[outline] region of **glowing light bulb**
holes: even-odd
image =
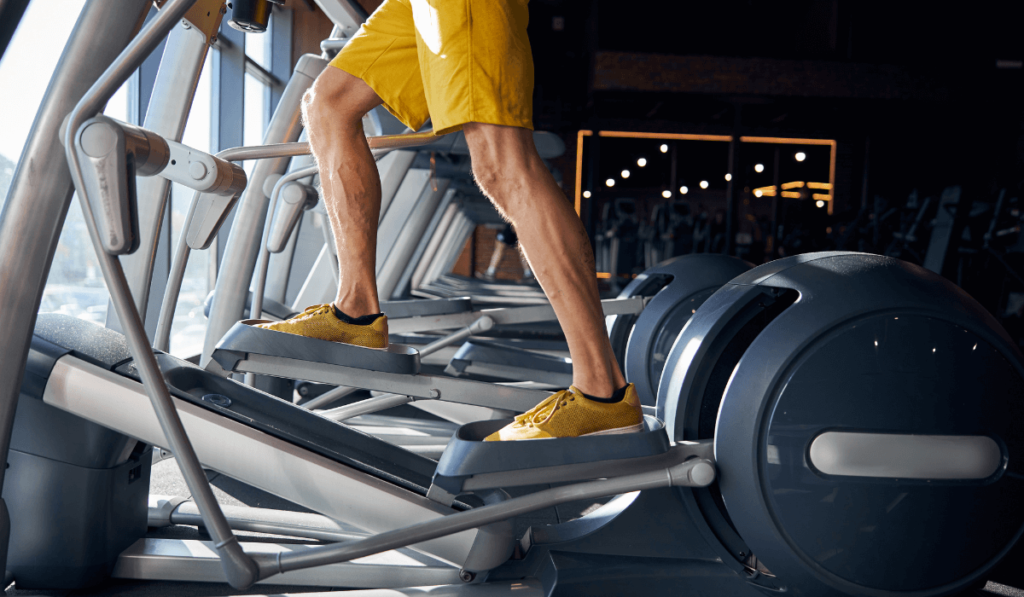
[[[699,185],[701,188],[702,189],[706,189],[710,186],[709,185],[708,181],[704,180],[700,181]]]
[[[591,196],[591,192],[588,190],[584,191],[583,190],[582,196],[589,199]]]
[[[627,169],[623,169],[620,174],[622,178],[627,179],[630,177],[630,171]]]
[[[681,186],[679,190],[681,194],[685,195],[686,194],[688,193],[688,187],[686,186]]]
[[[661,144],[659,150],[660,148],[661,153],[667,153],[669,148],[667,144]]]
[[[614,187],[615,183],[615,179],[610,178],[605,181],[606,186],[609,187]]]
[[[821,208],[825,206],[825,202],[822,200],[817,200],[816,202],[816,206],[819,208]]]
[[[764,165],[759,163],[754,166],[755,172],[760,173],[764,171]]]
[[[647,159],[642,157],[637,160],[637,163],[638,167],[645,167],[647,164]]]
[[[730,173],[726,173],[724,179],[728,182],[732,180],[732,176]]]
[[[806,154],[803,152],[797,152],[794,157],[795,157],[796,161],[801,162],[803,162],[806,158]]]
[[[662,196],[667,199],[668,197],[669,199],[672,195],[671,191],[667,190],[665,190],[662,192]]]
[[[763,196],[763,192],[761,190],[757,189],[755,189],[753,193],[755,197],[757,197],[759,198]]]

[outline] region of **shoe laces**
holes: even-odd
[[[293,319],[297,319],[315,315],[325,314],[329,312],[333,312],[332,304],[323,304],[319,305],[313,305],[307,308]]]
[[[575,396],[571,389],[566,389],[553,394],[529,411],[520,415],[515,418],[515,425],[520,426],[531,426],[545,422],[558,410],[569,402],[575,400]]]

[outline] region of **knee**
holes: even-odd
[[[333,120],[346,120],[346,116],[351,116],[350,120],[357,122],[361,119],[363,114],[348,114],[351,110],[345,109],[354,104],[352,98],[355,86],[345,78],[332,77],[326,74],[331,71],[325,71],[303,95],[301,106],[304,125],[308,127],[312,123],[327,117]]]
[[[481,189],[498,208],[506,212],[515,207],[511,202],[524,200],[527,191],[545,183],[545,176],[551,176],[532,143],[532,132],[526,129],[471,123],[465,126],[467,142],[470,152],[474,177]]]
[[[506,173],[500,167],[496,160],[490,158],[485,156],[474,156],[472,159],[472,170],[474,178],[484,194],[493,199],[493,198],[502,194],[502,188],[508,184]]]

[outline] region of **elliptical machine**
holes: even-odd
[[[483,582],[496,590],[536,595],[649,593],[901,595],[948,595],[983,579],[1020,536],[1024,517],[1019,511],[1021,432],[1012,426],[1022,407],[1022,357],[1003,331],[971,298],[934,274],[890,258],[847,253],[814,254],[782,260],[741,273],[697,305],[671,348],[658,384],[658,405],[644,433],[498,445],[476,441],[500,420],[463,425],[437,465],[231,380],[151,349],[118,270],[121,247],[108,245],[111,238],[129,240],[135,199],[127,193],[93,205],[82,156],[71,159],[94,239],[129,335],[48,317],[35,328],[21,400],[37,400],[52,419],[64,418],[120,435],[98,445],[118,457],[106,462],[118,467],[139,456],[132,441],[174,448],[198,497],[203,524],[215,539],[204,546],[223,559],[222,579],[242,588],[259,579],[302,579],[301,570],[411,545],[445,559],[435,569],[451,594],[477,594]],[[256,552],[238,542],[209,489],[199,463],[245,481],[262,484],[340,519],[347,516],[371,528],[347,541],[292,551]],[[88,562],[93,580],[114,568],[127,575],[140,553],[111,549],[139,531],[109,526],[122,512],[107,506],[100,516],[86,508],[41,518],[24,536],[68,542],[72,525],[113,531],[104,561]],[[520,542],[510,533],[508,520],[542,507],[606,495],[619,495],[611,504],[574,522],[532,529]],[[44,420],[32,434],[32,410],[19,408],[22,452],[75,441]],[[13,462],[6,486],[26,503],[39,492],[30,466]],[[73,113],[68,137],[87,132],[85,120],[118,82],[109,80]],[[178,0],[142,34],[150,49],[185,11]],[[142,553],[155,568],[185,575],[196,568],[184,557]],[[572,484],[508,499],[499,489],[540,481]],[[109,487],[146,478],[133,464],[109,473]],[[17,196],[5,230],[26,228],[25,196]],[[28,321],[35,306],[9,299],[2,307]],[[41,559],[22,562],[44,582],[53,565]],[[53,234],[23,250],[52,255]],[[689,296],[665,284],[655,299]],[[214,161],[217,170],[245,180],[243,172]],[[46,487],[73,493],[57,474]],[[14,380],[24,359],[5,360]],[[76,142],[67,149],[87,153],[97,145]],[[130,515],[138,515],[138,489],[132,489]],[[398,355],[415,370],[416,355]],[[123,157],[111,153],[109,165],[120,167]],[[67,193],[43,202],[66,203]],[[643,335],[639,317],[631,335]],[[12,517],[24,525],[26,509]],[[106,495],[106,485],[88,498]]]

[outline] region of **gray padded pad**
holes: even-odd
[[[35,327],[35,335],[51,343],[69,350],[77,356],[98,365],[110,369],[132,357],[126,339],[123,334],[72,316],[55,313],[44,313],[38,315]]]

